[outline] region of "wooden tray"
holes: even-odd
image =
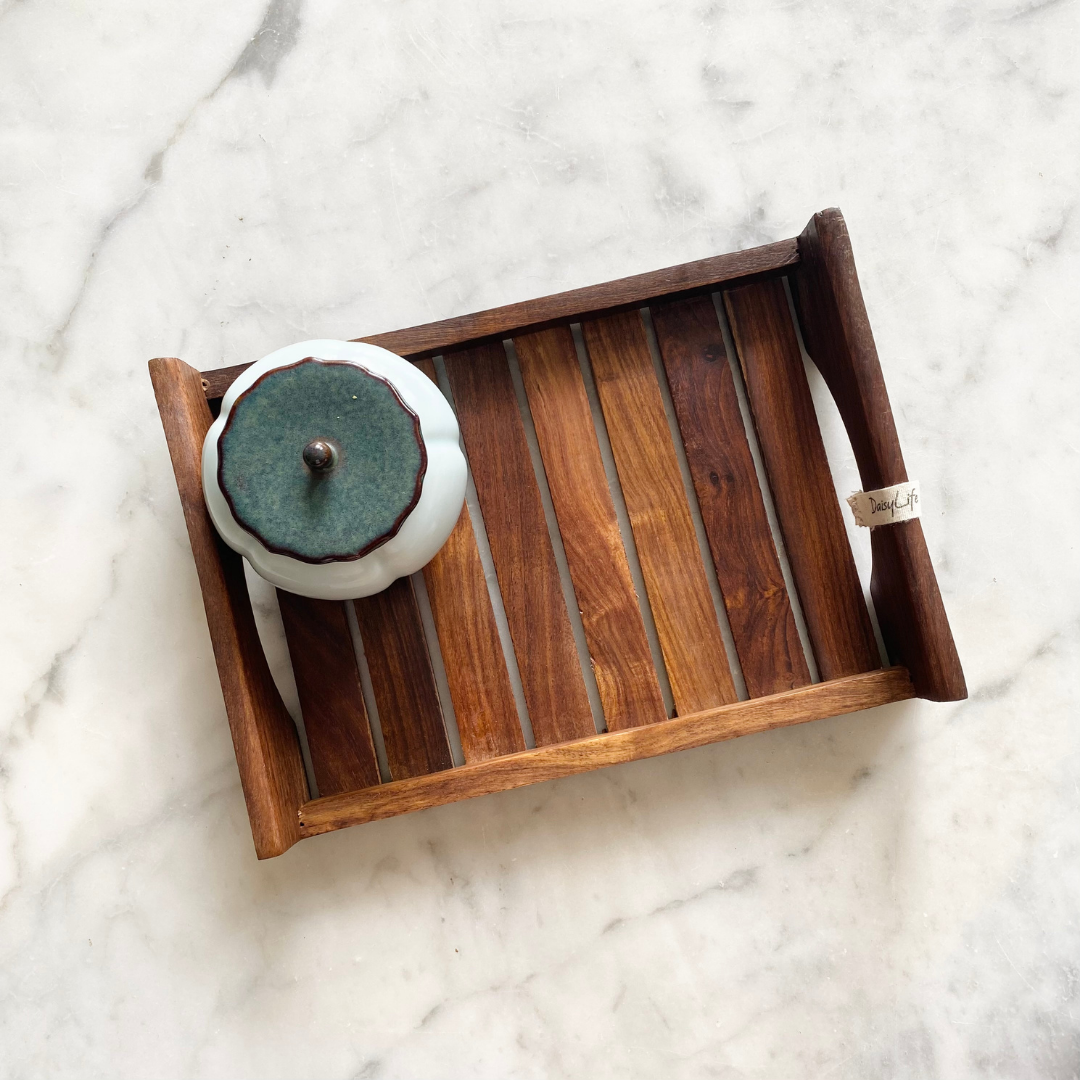
[[[413,582],[408,579],[354,604],[390,779],[382,780],[345,605],[278,593],[319,797],[310,798],[298,735],[270,675],[254,622],[241,559],[218,539],[205,509],[200,482],[201,444],[223,393],[243,366],[200,372],[173,357],[150,360],[150,370],[188,527],[258,857],[277,856],[301,838],[400,813],[906,698],[957,700],[967,694],[919,520],[872,530],[872,597],[892,666],[883,668],[827,463],[788,301],[787,278],[806,346],[840,408],[866,491],[908,479],[842,217],[835,208],[816,215],[799,238],[366,339],[407,357],[433,378],[441,355],[461,427],[498,588],[490,592],[468,507],[446,547],[423,572],[450,701],[441,700]],[[790,597],[770,528],[716,305],[726,312],[796,596]],[[747,697],[740,701],[693,516],[699,510]],[[527,749],[491,597],[502,605],[534,747]],[[582,664],[556,561],[556,543],[564,549],[590,663]],[[793,609],[801,611],[820,681],[813,682]],[[625,503],[634,541],[626,553],[612,490]],[[451,709],[465,763],[455,767],[446,728]],[[583,373],[591,371],[604,422],[595,426]],[[619,482],[610,487],[599,447],[609,440]],[[606,730],[598,735],[585,681],[592,680]],[[560,535],[548,533],[541,486],[548,489]],[[522,410],[513,380],[508,341],[528,400]],[[698,505],[693,509],[680,471],[684,451]],[[535,471],[525,424],[532,424],[543,463]],[[649,614],[662,657],[659,676],[646,628]],[[580,365],[572,329],[579,325],[589,365]],[[664,408],[669,391],[681,439],[674,438]],[[666,380],[658,378],[648,334],[650,323]],[[640,567],[648,604],[635,592],[631,567]],[[666,681],[674,707],[669,719],[661,686]]]

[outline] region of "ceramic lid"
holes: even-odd
[[[445,541],[456,522],[464,498],[465,468],[453,412],[436,387],[416,367],[383,349],[361,343],[320,341],[296,344],[265,358],[242,373],[223,398],[221,413],[204,442],[203,480],[208,509],[224,541],[246,556],[259,574],[291,592],[334,599],[368,595],[424,565]]]
[[[393,537],[418,503],[428,460],[419,419],[389,381],[356,364],[309,357],[266,373],[237,398],[219,438],[218,483],[236,519],[270,551],[317,564],[359,558]]]

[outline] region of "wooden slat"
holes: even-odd
[[[613,730],[666,718],[666,713],[607,480],[571,331],[568,327],[556,327],[513,339],[575,591],[608,729]]]
[[[279,589],[276,593],[292,664],[314,775],[321,797],[362,788],[381,782],[353,644],[343,602],[302,597]]]
[[[897,667],[813,685],[776,695],[740,702],[702,712],[466,766],[443,773],[306,803],[300,811],[301,832],[305,837],[433,806],[533,784],[634,760],[651,757],[763,731],[848,713],[914,697],[914,691],[905,668]]]
[[[502,338],[555,323],[624,306],[640,305],[655,297],[713,287],[741,278],[778,271],[798,263],[797,241],[791,239],[739,252],[722,255],[600,284],[410,328],[358,339],[384,347],[400,355],[415,357],[432,354],[487,338]],[[206,398],[219,398],[247,364],[202,372]]]
[[[880,659],[835,491],[782,281],[773,279],[725,292],[724,297],[784,541],[817,663],[823,679],[833,679],[880,667]]]
[[[748,693],[755,698],[795,688],[811,681],[770,529],[715,308],[709,295],[652,307],[652,319],[705,528]]]
[[[524,430],[503,345],[492,344],[445,355],[445,361],[483,517],[512,638],[536,745],[556,743],[596,733]]]
[[[838,208],[816,214],[798,240],[802,261],[794,278],[802,328],[808,351],[828,385],[848,431],[864,488],[869,491],[901,483],[908,478],[871,328],[862,296],[847,227]],[[871,590],[885,644],[891,656],[908,666],[918,695],[936,700],[957,700],[967,697],[966,684],[919,519],[870,531],[873,560]]]
[[[452,768],[452,759],[420,614],[410,578],[401,578],[381,593],[353,601],[355,608],[376,703],[391,778],[397,780]]]
[[[177,358],[151,359],[149,368],[171,457],[197,571],[257,855],[261,859],[281,854],[300,838],[296,812],[309,793],[296,729],[273,683],[254,621],[241,556],[227,547],[216,533],[203,498],[201,467],[202,444],[212,421],[197,371]]]
[[[677,711],[681,714],[693,713],[737,699],[708,583],[641,317],[635,310],[583,323],[585,339]]]
[[[450,539],[423,571],[434,623],[437,632],[465,762],[480,761],[526,749],[483,568],[468,508],[464,507]],[[416,365],[435,382],[433,361],[423,360]]]

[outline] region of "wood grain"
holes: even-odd
[[[314,774],[320,797],[380,784],[380,775],[363,694],[357,662],[343,602],[303,597],[278,589],[277,596],[291,661]]]
[[[631,310],[581,324],[588,351],[677,712],[685,715],[737,699],[676,455],[640,314]]]
[[[457,524],[448,541],[423,571],[433,618],[439,641],[465,762],[479,761],[526,749],[478,546],[468,508],[463,507]],[[416,365],[435,382],[433,361],[422,360]]]
[[[423,775],[452,767],[453,763],[419,609],[410,578],[402,578],[380,593],[353,601],[366,657],[390,774],[394,780]]]
[[[172,461],[202,593],[205,610],[257,855],[261,859],[281,854],[301,837],[295,813],[309,795],[297,732],[273,682],[258,635],[247,590],[242,559],[219,539],[204,504],[201,479],[201,448],[211,420],[198,372],[175,357],[150,360],[149,368]]]
[[[729,281],[773,272],[795,265],[798,259],[797,241],[790,239],[734,253],[726,254],[613,281],[410,328],[356,339],[382,346],[397,354],[414,358],[489,339],[501,339],[558,322],[627,306],[638,306],[655,297],[712,288]],[[201,372],[206,398],[219,399],[247,364]]]
[[[836,495],[782,281],[774,279],[727,291],[724,298],[779,522],[814,653],[823,679],[833,679],[880,667],[880,659]]]
[[[492,344],[445,355],[445,362],[470,463],[514,647],[536,745],[546,745],[596,733],[522,421],[503,345]]]
[[[305,837],[437,805],[506,790],[781,727],[848,713],[914,697],[914,691],[905,668],[896,667],[823,683],[814,684],[780,694],[732,704],[644,726],[634,727],[466,766],[444,773],[306,803],[299,812],[300,828]]]
[[[902,481],[907,476],[842,216],[833,209],[816,215],[799,239],[365,339],[417,359],[446,350],[471,457],[539,747],[524,751],[468,515],[425,574],[468,763],[453,768],[416,602],[408,580],[357,605],[395,779],[309,801],[298,740],[269,673],[251,612],[241,558],[220,542],[205,510],[201,487],[201,445],[219,398],[246,364],[200,374],[173,357],[149,365],[191,541],[257,853],[261,859],[281,853],[301,837],[433,805],[913,696],[950,700],[966,696],[964,680],[919,521],[872,530],[873,592],[887,648],[907,666],[875,671],[878,659],[834,493],[779,274],[790,270],[806,344],[839,406],[867,490]],[[501,339],[584,321],[606,418],[668,667],[691,681],[673,679],[680,717],[595,735]],[[523,370],[563,537],[606,705],[619,692],[630,696],[610,710],[640,717],[643,705],[629,705],[635,676],[617,668],[628,659],[596,644],[605,617],[622,626],[627,593],[621,564],[611,596],[583,578],[581,566],[615,558],[607,505],[580,496],[578,516],[593,515],[600,538],[574,540],[573,512],[559,502],[565,486],[597,491],[593,445],[581,437],[581,399],[561,360],[549,372],[547,350],[566,352],[566,330],[542,337],[538,362],[519,341]],[[830,681],[769,695],[767,677],[803,679],[776,585],[775,565],[760,537],[760,515],[731,411],[732,386],[700,363],[718,344],[704,301],[681,302],[723,286],[788,553],[822,674]],[[675,455],[636,307],[650,302],[712,551],[750,691],[764,693],[752,701],[693,708],[692,699],[733,693],[707,592],[691,567],[698,557]],[[358,710],[332,704],[339,680],[320,687],[315,645],[301,650],[313,665],[297,678],[331,727]],[[761,598],[761,611],[736,603],[734,551]],[[294,655],[305,635],[322,635],[310,613],[298,622],[283,610]],[[333,766],[341,755],[365,758],[365,746],[321,755]],[[705,625],[704,646],[684,635]],[[703,673],[721,686],[697,686]]]
[[[908,479],[882,372],[860,287],[846,223],[838,208],[816,213],[798,240],[803,261],[793,279],[806,348],[830,388],[852,443],[864,490],[876,490]],[[935,700],[958,700],[967,697],[966,684],[919,519],[871,530],[873,565],[871,591],[889,656],[908,665],[918,695]]]
[[[811,682],[761,494],[719,322],[711,297],[703,296],[652,307],[652,319],[711,552],[748,693],[755,698],[795,688]]]
[[[514,342],[583,624],[608,730],[615,730],[666,718],[665,709],[610,492],[570,327],[557,327],[514,338]]]

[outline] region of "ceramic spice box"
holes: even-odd
[[[206,504],[218,532],[232,548],[245,556],[259,575],[292,593],[324,599],[345,599],[369,595],[422,568],[442,546],[457,521],[465,495],[466,469],[454,413],[438,390],[412,364],[377,346],[355,342],[308,341],[283,348],[247,368],[229,388],[203,444],[202,473]]]

